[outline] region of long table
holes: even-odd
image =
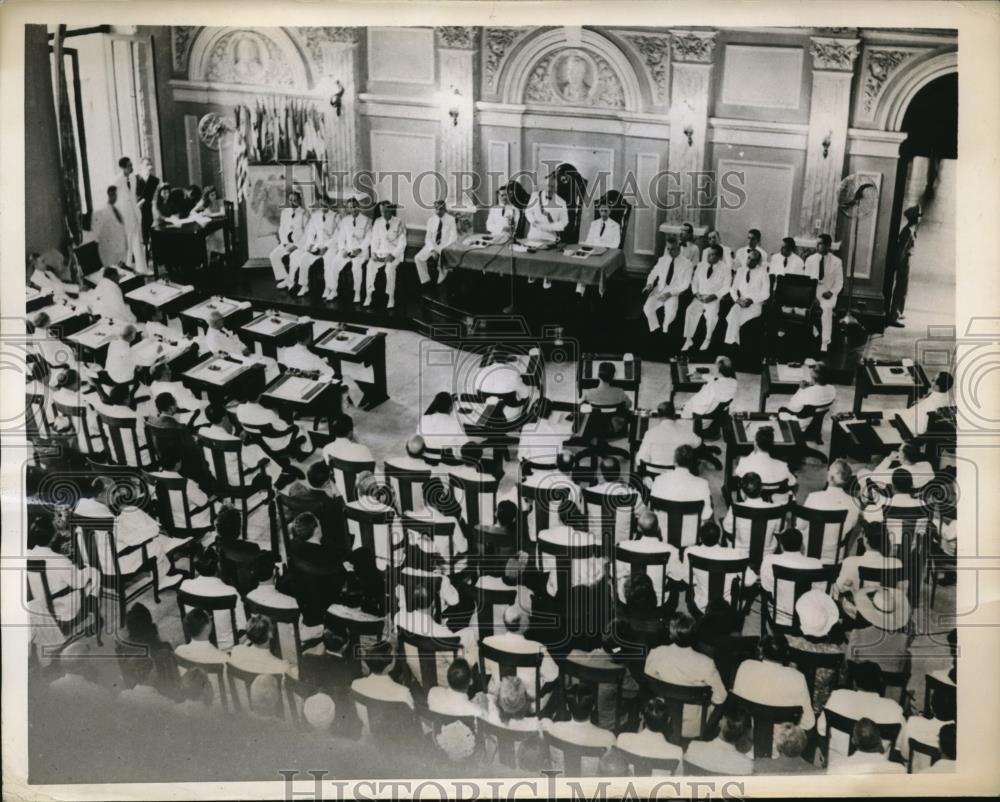
[[[577,283],[598,286],[602,293],[607,278],[623,267],[625,263],[624,255],[621,249],[607,249],[602,255],[592,254],[585,258],[565,255],[561,247],[532,252],[517,252],[513,243],[475,248],[458,241],[443,249],[441,256],[444,266],[449,269],[459,268],[503,275]]]

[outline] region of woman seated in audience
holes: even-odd
[[[818,769],[803,756],[808,742],[808,735],[803,728],[789,722],[782,722],[774,726],[773,746],[777,756],[772,758],[757,758],[754,762],[754,774],[781,774],[818,773]]]
[[[734,704],[729,704],[720,722],[718,737],[710,741],[694,740],[690,742],[684,754],[684,761],[713,774],[730,775],[747,775],[753,772],[753,741],[752,718],[745,708]]]
[[[534,714],[534,703],[523,680],[516,676],[505,676],[495,687],[495,691],[480,692],[475,698],[482,711],[482,717],[492,724],[514,730],[540,730],[540,721]]]
[[[799,651],[817,654],[846,654],[846,634],[840,620],[840,611],[837,605],[827,593],[815,588],[801,595],[795,603],[795,613],[799,623],[800,634],[788,634],[787,639],[790,647]],[[837,682],[837,671],[831,668],[819,667],[815,669],[813,685],[813,709],[817,714],[824,706]]]
[[[136,684],[139,678],[134,669],[141,668],[138,664],[138,658],[143,657],[151,658],[153,663],[153,673],[149,682],[164,694],[175,695],[179,681],[179,674],[172,646],[167,642],[160,639],[158,628],[154,622],[149,608],[140,602],[133,605],[127,610],[125,618],[125,633],[116,635],[115,649],[118,659],[118,663],[126,688]]]
[[[637,733],[625,732],[618,735],[616,742],[617,747],[628,754],[652,758],[676,759],[680,760],[684,757],[682,748],[667,741],[670,724],[670,716],[668,707],[662,699],[654,697],[647,702],[642,712],[642,727]],[[681,773],[679,764],[677,774]]]
[[[459,418],[452,395],[447,392],[439,392],[434,397],[419,421],[417,433],[423,437],[425,442],[425,457],[430,458],[434,451],[450,462],[456,461],[456,456],[459,450],[469,439]]]
[[[186,672],[180,681],[179,694],[179,703],[175,709],[179,712],[186,715],[202,717],[210,714],[214,700],[214,690],[210,679],[204,670],[197,668],[192,668]]]
[[[173,193],[173,189],[170,184],[164,182],[159,185],[156,192],[153,208],[153,220],[154,226],[158,226],[162,225],[164,220],[172,216],[176,213],[171,202],[171,197]]]
[[[273,630],[272,622],[263,615],[255,614],[249,617],[246,628],[245,641],[233,647],[230,654],[230,664],[240,669],[258,674],[286,674],[291,667],[287,661],[272,654],[270,648]]]
[[[235,603],[235,617],[237,630],[241,631],[248,625],[242,601],[237,588],[224,582],[218,575],[219,569],[219,559],[215,548],[207,548],[192,561],[195,576],[182,582],[177,590],[182,592],[219,599],[232,598]],[[220,649],[227,650],[237,642],[237,633],[232,631],[232,622],[228,610],[212,610],[217,644]]]

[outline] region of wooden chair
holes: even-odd
[[[787,663],[795,666],[805,678],[811,699],[814,693],[817,672],[823,668],[832,671],[835,677],[839,676],[845,663],[845,655],[841,652],[820,652],[806,651],[791,647],[787,648]]]
[[[739,535],[740,521],[746,521],[749,527],[748,545],[749,553],[749,565],[759,575],[761,562],[766,549],[770,542],[772,552],[776,533],[781,527],[788,513],[788,507],[784,505],[772,507],[751,507],[737,502],[732,504],[733,522],[733,531],[730,542],[735,543],[742,539]]]
[[[541,650],[531,653],[508,652],[481,641],[479,645],[479,669],[480,675],[484,682],[488,683],[488,677],[493,676],[491,672],[486,672],[486,660],[494,662],[497,666],[498,680],[508,676],[517,676],[519,668],[529,668],[534,669],[535,680],[534,685],[534,700],[535,716],[539,714],[541,703],[541,667],[543,656]]]
[[[836,577],[836,566],[831,565],[818,568],[798,568],[774,563],[772,569],[774,580],[774,593],[763,593],[763,600],[761,620],[761,635],[765,635],[765,625],[769,625],[773,632],[788,635],[797,635],[801,634],[795,605],[800,597],[810,590],[817,589],[828,594],[831,586]],[[782,591],[789,586],[791,590],[790,599]]]
[[[583,488],[583,501],[588,531],[602,536],[602,542],[609,545],[629,539],[632,531],[632,521],[635,516],[635,511],[640,500],[640,494],[633,489],[611,495],[596,492],[590,488]],[[624,510],[627,514],[624,523],[621,519]]]
[[[932,766],[941,756],[940,750],[930,745],[922,743],[910,737],[908,741],[909,752],[907,760],[907,773],[914,774],[915,755],[919,754],[928,757]]]
[[[109,598],[117,604],[119,616],[119,625],[124,625],[127,604],[152,587],[154,601],[159,604],[159,578],[155,558],[148,555],[147,547],[145,543],[118,551],[114,531],[115,520],[72,515],[70,519],[71,530],[75,533],[80,553],[84,555],[86,564],[96,567],[100,572],[102,598]],[[121,567],[121,558],[135,551],[142,553],[139,566],[133,572],[124,572]]]
[[[477,480],[454,474],[449,472],[448,478],[451,491],[459,502],[462,510],[462,521],[468,525],[484,524],[489,525],[494,523],[494,513],[497,502],[497,492],[499,481],[494,477],[483,473]]]
[[[247,710],[250,710],[250,687],[259,674],[236,667],[230,663],[226,665],[226,675],[228,680],[230,697],[232,701],[232,708],[234,712],[239,713],[243,711],[243,703],[240,692],[242,686],[242,695],[247,701]],[[279,705],[282,717],[286,717],[285,705],[282,699],[285,676],[280,674],[273,674],[278,682],[279,686]]]
[[[622,722],[623,684],[626,672],[626,665],[606,666],[591,665],[585,655],[580,661],[568,658],[560,662],[560,686],[561,698],[565,700],[565,693],[572,685],[583,684],[593,688],[595,700],[597,700],[600,685],[612,685],[615,689],[614,717],[610,730],[617,734],[620,730]],[[598,706],[595,702],[590,721],[597,726],[602,726]]]
[[[515,603],[517,598],[517,589],[513,587],[501,589],[493,589],[481,587],[476,587],[476,617],[479,635],[480,639],[503,632],[502,616],[503,610]]]
[[[681,555],[688,546],[694,545],[704,510],[704,501],[671,501],[654,496],[650,496],[649,503],[652,510],[659,520],[661,534],[665,537],[667,542],[678,550]],[[693,530],[694,538],[690,535]]]
[[[726,560],[709,559],[695,554],[689,554],[685,557],[689,567],[688,606],[692,613],[701,612],[695,603],[696,572],[704,572],[707,585],[706,607],[717,599],[725,599],[728,590],[730,603],[736,611],[743,611],[743,597],[746,584],[746,570],[749,565],[749,558],[737,558]]]
[[[179,669],[185,671],[198,668],[203,671],[213,679],[213,687],[217,690],[220,704],[224,712],[229,712],[230,708],[226,687],[227,683],[226,675],[227,663],[206,663],[188,659],[174,653],[174,659]]]
[[[386,459],[384,463],[384,474],[392,489],[397,512],[401,513],[416,509],[423,504],[424,488],[431,478],[432,474],[430,467],[418,470],[394,464],[391,459]]]
[[[909,701],[907,693],[911,672],[911,660],[907,655],[902,670],[896,671],[890,671],[883,668],[881,674],[880,695],[889,698],[888,689],[893,688],[899,688],[899,694],[897,700],[904,710],[904,714],[908,713]],[[858,661],[848,660],[846,664],[849,687],[854,688],[853,674]]]
[[[188,608],[202,610],[209,613],[211,624],[209,639],[212,644],[218,648],[218,640],[214,615],[216,611],[228,611],[233,641],[236,644],[239,640],[239,632],[237,627],[236,608],[240,597],[235,593],[231,596],[206,596],[177,589],[177,600],[181,621],[185,618]],[[185,643],[190,643],[190,638],[185,628],[184,635]]]
[[[589,773],[583,774],[583,758],[600,759],[606,751],[606,747],[579,744],[559,737],[548,731],[543,731],[543,739],[550,750],[555,749],[563,754],[563,775],[568,777],[597,776]]]
[[[152,453],[148,444],[140,445],[138,437],[138,418],[112,416],[98,412],[98,421],[105,450],[116,464],[149,471],[155,467]]]
[[[849,744],[847,753],[848,757],[855,752],[855,745],[850,741],[857,719],[853,719],[834,711],[825,710],[824,715],[826,722],[826,733],[820,736],[820,751],[829,767],[829,750],[832,731],[836,730],[846,735]],[[888,743],[890,750],[895,743],[902,726],[899,722],[891,724],[876,724],[880,737],[884,744]]]
[[[484,743],[491,742],[495,743],[497,759],[500,764],[509,768],[517,768],[516,751],[521,742],[535,734],[535,731],[527,730],[519,730],[492,723],[484,718],[478,718],[477,723],[477,733]]]
[[[404,701],[389,701],[373,698],[352,688],[350,692],[362,723],[367,723],[368,730],[373,737],[395,739],[399,737],[402,731],[414,723],[414,713]]]
[[[382,638],[386,624],[384,616],[373,616],[358,612],[351,616],[340,615],[332,607],[324,614],[324,626],[336,632],[344,632],[348,640],[354,657],[359,659],[362,655],[360,639],[364,637],[375,640]]]
[[[194,537],[199,539],[214,526],[215,514],[215,499],[209,498],[204,505],[196,506],[191,504],[187,494],[188,479],[181,476],[167,476],[163,474],[146,472],[144,476],[145,481],[154,487],[157,509],[157,519],[170,536],[176,538]],[[207,510],[210,520],[196,524],[195,517]]]
[[[481,735],[477,727],[477,717],[456,715],[431,710],[425,706],[418,706],[416,710],[417,716],[424,724],[430,728],[430,736],[435,742],[442,729],[452,724],[457,723],[463,724],[475,738],[478,744],[481,740]]]
[[[683,713],[686,705],[698,706],[700,710],[699,738],[705,738],[708,718],[708,710],[711,705],[712,690],[710,686],[700,685],[694,686],[680,685],[663,681],[644,673],[643,679],[649,694],[663,700],[668,708],[670,716],[670,731],[664,735],[669,742],[679,746],[685,746],[688,740],[683,735]]]
[[[572,503],[570,499],[572,490],[572,481],[570,477],[561,474],[552,478],[552,482],[541,485],[529,484],[522,480],[518,482],[518,497],[519,508],[523,510],[530,506],[530,511],[526,517],[528,541],[533,544],[537,541],[538,533],[559,524],[559,510],[568,509]]]
[[[621,592],[621,584],[619,576],[619,563],[626,563],[629,567],[629,575],[642,574],[650,575],[654,585],[654,589],[659,586],[658,597],[661,603],[667,598],[668,579],[667,570],[671,555],[670,551],[648,552],[635,551],[629,548],[629,542],[616,544],[612,564],[612,570],[615,592],[622,601]]]
[[[772,758],[773,746],[773,730],[775,723],[790,722],[797,725],[801,719],[803,711],[801,706],[773,706],[753,702],[731,693],[730,697],[734,703],[744,707],[750,714],[753,720],[754,754],[755,759]]]
[[[805,555],[817,559],[823,559],[824,553],[829,551],[827,544],[833,542],[834,564],[840,564],[844,535],[844,529],[848,510],[820,510],[794,503],[791,509],[792,519],[798,529],[803,530],[805,545]]]
[[[430,637],[410,632],[399,626],[398,630],[399,650],[404,656],[415,681],[424,696],[433,686],[446,686],[446,669],[443,675],[438,670],[439,655],[450,654],[449,664],[456,659],[461,643],[459,637]]]
[[[950,698],[951,702],[950,706],[954,709],[956,702],[957,686],[939,679],[928,673],[925,677],[925,685],[923,705],[923,710],[924,716],[930,718],[934,717],[932,709],[933,698],[939,694]]]
[[[284,675],[283,682],[289,720],[293,725],[301,729],[309,729],[303,713],[304,702],[310,697],[320,692],[318,688],[313,685],[298,679],[290,675]]]
[[[302,652],[302,644],[299,621],[300,617],[300,611],[298,607],[274,607],[260,602],[253,599],[251,594],[244,599],[244,609],[248,618],[254,614],[261,614],[270,620],[272,625],[272,635],[270,649],[275,656],[282,658],[295,665],[299,663]],[[280,624],[288,624],[292,626],[293,631],[295,654],[293,660],[282,654],[281,640],[279,630]]]
[[[165,450],[178,454],[183,454],[183,442],[188,433],[187,429],[157,424],[147,420],[145,424],[146,439],[152,460],[155,464],[162,467],[159,455]]]
[[[51,422],[48,415],[45,395],[41,393],[28,391],[25,398],[25,419],[26,427],[29,439],[40,435],[46,437],[52,433]]]
[[[824,442],[822,438],[822,428],[826,415],[831,411],[834,401],[821,405],[804,405],[799,411],[793,411],[785,407],[780,407],[778,411],[792,415],[798,419],[802,432],[803,441],[814,442],[822,445]],[[828,459],[819,451],[809,449],[809,455],[819,456],[825,463]]]
[[[620,751],[631,768],[634,776],[651,776],[655,773],[673,775],[677,774],[682,759],[674,758],[659,758],[636,754],[617,745],[618,752]]]
[[[98,421],[95,432],[91,430],[87,407],[83,405],[75,405],[63,403],[57,400],[53,400],[53,408],[56,414],[67,418],[71,423],[73,432],[76,436],[77,445],[80,452],[85,455],[99,456],[106,453],[106,447],[100,429],[100,425]]]
[[[262,507],[269,507],[273,499],[273,493],[270,479],[264,469],[264,462],[247,470],[244,464],[242,455],[243,443],[237,439],[230,440],[212,437],[199,432],[196,436],[197,441],[202,448],[211,473],[215,481],[216,496],[239,503],[242,513],[243,539],[247,536],[249,514]]]
[[[75,589],[69,584],[57,591],[52,592],[46,569],[46,561],[42,559],[29,559],[26,563],[26,599],[31,606],[41,603],[51,620],[53,626],[57,626],[65,639],[63,644],[58,647],[59,651],[80,638],[88,636],[93,628],[98,646],[102,645],[101,631],[102,627],[99,605],[88,604],[82,589]],[[55,600],[75,595],[79,598],[75,607],[76,612],[70,620],[62,620],[56,615]],[[91,626],[90,619],[93,614],[94,621]],[[33,626],[40,625],[34,622]]]
[[[358,496],[356,480],[358,475],[364,472],[374,473],[376,464],[373,460],[347,460],[330,456],[328,460],[335,483],[338,489],[346,502],[356,501]]]
[[[873,583],[878,583],[881,587],[892,588],[897,587],[905,578],[904,574],[905,570],[903,566],[892,567],[864,566],[858,566],[859,581],[862,588]]]
[[[344,508],[345,521],[349,532],[355,544],[359,543],[374,554],[385,561],[388,571],[393,572],[396,566],[396,552],[400,544],[393,539],[397,531],[396,516],[394,509],[369,509],[348,504]]]
[[[723,428],[729,421],[731,400],[719,403],[711,412],[704,415],[693,413],[693,425],[695,434],[705,440],[717,440]],[[705,335],[710,338],[713,334],[709,332]]]
[[[429,538],[436,548],[440,539],[446,540],[448,544],[446,561],[450,567],[457,558],[455,543],[455,522],[451,520],[432,517],[430,513],[401,514],[400,523],[404,531],[410,531]]]

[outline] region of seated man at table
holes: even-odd
[[[453,215],[447,212],[446,203],[442,198],[434,202],[434,212],[427,221],[424,245],[414,258],[418,276],[422,285],[428,285],[431,280],[428,268],[428,262],[433,258],[436,263],[438,274],[437,284],[443,283],[447,275],[447,270],[442,262],[441,253],[444,248],[456,241],[458,236],[456,219]]]
[[[265,463],[264,471],[270,478],[272,482],[277,481],[282,471],[282,466],[269,456],[259,444],[243,441],[241,456],[245,474],[255,470],[261,463]],[[208,424],[200,429],[199,433],[215,439],[230,441],[244,439],[227,431],[222,425],[226,412],[224,407],[211,405],[204,409]],[[231,485],[238,485],[239,481],[237,454],[226,453],[226,477],[215,476],[214,467],[211,468],[215,480]],[[206,460],[212,465],[212,454],[205,454]]]
[[[598,248],[619,248],[621,239],[621,229],[619,224],[610,217],[610,206],[604,202],[598,208],[598,217],[592,221],[586,237],[582,244]],[[576,284],[576,292],[582,295],[586,289],[583,281]]]
[[[601,362],[598,366],[597,376],[598,380],[597,387],[583,391],[583,401],[594,405],[605,406],[623,405],[628,408],[631,404],[629,397],[623,389],[612,384],[616,374],[616,365],[611,362]]]
[[[307,440],[297,425],[282,418],[276,410],[264,406],[258,402],[244,402],[235,407],[236,418],[245,431],[254,433],[270,429],[279,436],[264,436],[263,440],[267,447],[281,462],[286,463],[289,457],[300,459],[304,458]]]
[[[309,349],[313,339],[312,326],[303,326],[298,329],[294,345],[277,349],[277,358],[279,363],[294,370],[319,373],[319,379],[328,380],[333,378],[334,372],[329,363],[321,356]]]
[[[88,304],[92,312],[106,318],[122,323],[136,323],[136,317],[127,304],[118,283],[119,279],[119,272],[114,268],[108,267],[102,272],[102,277],[92,290],[81,295],[80,302]]]
[[[715,362],[716,374],[708,379],[694,396],[686,402],[683,412],[683,417],[688,418],[697,415],[708,415],[715,411],[718,406],[732,401],[735,397],[738,386],[732,361],[727,357],[718,357]]]
[[[488,233],[492,236],[495,243],[507,242],[515,235],[522,212],[510,201],[507,187],[500,187],[496,194],[496,204],[490,208],[486,225]]]
[[[355,303],[361,303],[362,279],[362,271],[369,257],[372,227],[372,219],[361,213],[360,205],[357,197],[349,197],[346,204],[346,214],[341,220],[324,256],[324,275],[325,285],[323,300],[331,300],[336,297],[338,280],[342,271],[350,264],[352,272]]]
[[[236,336],[225,327],[225,318],[216,309],[208,314],[206,332],[196,339],[200,350],[204,352],[227,354],[235,356],[247,353],[248,349]]]
[[[375,287],[376,276],[380,269],[384,269],[386,285],[387,308],[392,309],[395,305],[396,272],[403,259],[407,242],[407,232],[405,224],[396,214],[396,207],[388,201],[384,201],[379,204],[380,208],[380,216],[372,224],[371,245],[371,254],[368,264],[368,271],[365,306],[371,306]]]
[[[667,400],[658,405],[656,422],[649,427],[644,436],[636,457],[637,466],[645,464],[665,467],[674,465],[674,456],[678,447],[686,445],[696,449],[700,444],[700,438],[694,433],[691,421],[676,418],[674,405]]]
[[[914,435],[918,436],[923,434],[927,431],[930,413],[955,404],[951,393],[954,383],[954,379],[951,373],[942,371],[938,373],[933,382],[928,394],[919,399],[915,404],[899,414],[901,418]]]
[[[903,468],[910,474],[913,489],[919,490],[936,476],[932,465],[925,458],[920,448],[913,441],[904,443],[897,449],[889,454],[871,470],[858,470],[858,477],[860,482],[885,487],[889,485],[894,469]]]
[[[284,263],[303,242],[305,229],[308,213],[302,205],[302,197],[300,191],[294,190],[288,193],[288,206],[281,209],[277,235],[278,243],[269,255],[274,278],[279,288],[290,288],[290,278]]]
[[[701,516],[701,522],[711,520],[712,514],[711,491],[707,480],[696,475],[697,461],[694,449],[688,445],[682,445],[676,448],[674,456],[675,470],[665,471],[656,477],[650,490],[650,498],[671,502],[704,501]],[[696,541],[698,523],[689,518],[685,522],[685,527],[681,537],[681,546],[688,546]],[[666,512],[657,512],[662,532],[666,534],[668,519]]]
[[[680,297],[691,285],[693,266],[680,252],[680,241],[672,236],[667,239],[666,251],[657,262],[649,273],[644,290],[648,295],[643,307],[650,333],[658,329],[657,311],[662,308],[664,313],[662,328],[663,333],[667,333],[677,314]]]
[[[789,468],[787,463],[771,455],[775,442],[775,432],[772,426],[762,426],[755,432],[753,452],[740,459],[733,471],[733,476],[739,478],[750,472],[756,473],[764,486],[778,486],[784,483],[789,489],[794,488],[797,483],[796,478]],[[777,495],[776,499],[782,502],[787,501],[787,493]]]
[[[812,362],[809,366],[809,376],[800,383],[800,387],[793,395],[785,407],[780,410],[798,414],[805,406],[820,407],[832,403],[836,398],[836,387],[830,384],[829,368],[822,362]]]
[[[314,263],[324,258],[327,251],[329,241],[334,237],[339,220],[328,197],[324,196],[319,205],[319,209],[314,209],[307,222],[300,247],[290,253],[288,285],[291,289],[297,284],[301,287],[297,296],[306,296],[309,291],[309,277],[310,269]]]
[[[557,177],[554,172],[548,175],[546,188],[533,193],[525,209],[525,216],[529,226],[527,237],[528,240],[549,244],[557,243],[569,222],[568,210],[565,201],[556,193]],[[551,288],[551,279],[545,279],[543,287]],[[529,278],[528,282],[533,283],[536,278]]]
[[[741,477],[739,487],[739,497],[735,502],[747,507],[762,509],[782,506],[786,499],[782,496],[770,500],[763,497],[761,491],[761,480],[758,474],[750,472]],[[751,523],[743,519],[736,521],[732,505],[722,520],[722,527],[737,549],[745,556],[749,554],[751,543]],[[773,553],[775,549],[775,535],[781,522],[776,519],[768,523],[763,550],[764,555]]]
[[[133,346],[140,341],[139,333],[133,324],[125,324],[120,331],[120,336],[111,341],[108,345],[103,369],[98,372],[97,379],[104,384],[130,384],[134,379],[136,366],[131,350]]]
[[[160,394],[169,393],[174,399],[179,410],[188,411],[203,410],[209,403],[205,400],[199,399],[180,381],[174,379],[170,366],[166,363],[162,363],[153,367],[150,372],[151,380],[148,391],[154,404],[156,399]]]
[[[760,249],[755,249],[748,252],[745,266],[737,269],[730,290],[730,295],[734,303],[727,316],[725,338],[726,344],[739,346],[741,342],[741,333],[743,326],[761,316],[764,304],[770,296],[770,283],[766,270],[761,266],[762,258]]]

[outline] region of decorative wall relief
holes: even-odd
[[[443,26],[436,28],[438,43],[439,47],[454,49],[475,49],[478,45],[478,28],[474,27],[454,26]]]
[[[713,62],[716,39],[716,33],[690,30],[676,30],[671,32],[672,50],[672,57],[674,61],[681,62],[700,63],[709,64]]]
[[[547,105],[589,106],[607,108],[625,108],[624,92],[620,79],[607,61],[578,48],[566,48],[545,56],[533,67],[525,92],[524,100],[529,103]]]
[[[811,54],[813,58],[813,68],[819,70],[852,71],[854,63],[859,51],[859,40],[849,40],[812,37]]]
[[[670,44],[667,36],[628,35],[627,39],[643,57],[644,62],[652,80],[658,102],[666,102],[668,98],[668,69],[670,54],[669,50]]]
[[[187,69],[188,57],[192,40],[201,28],[194,26],[172,26],[171,33],[172,67],[175,73],[184,73]]]
[[[873,115],[876,103],[886,83],[892,74],[896,72],[903,63],[924,51],[914,50],[888,49],[872,49],[866,50],[862,72],[864,77],[862,106],[865,115],[868,119]]]
[[[255,31],[237,30],[219,37],[209,53],[206,62],[205,79],[212,82],[277,86],[292,86],[294,82],[293,74],[283,52],[274,41]]]
[[[324,52],[328,43],[357,44],[360,40],[360,36],[363,29],[359,27],[323,27],[309,26],[291,29],[303,43],[314,62],[322,68],[326,68]]]
[[[500,71],[500,66],[506,54],[514,43],[531,29],[522,28],[486,28],[485,33],[485,80],[488,87],[495,89]]]

